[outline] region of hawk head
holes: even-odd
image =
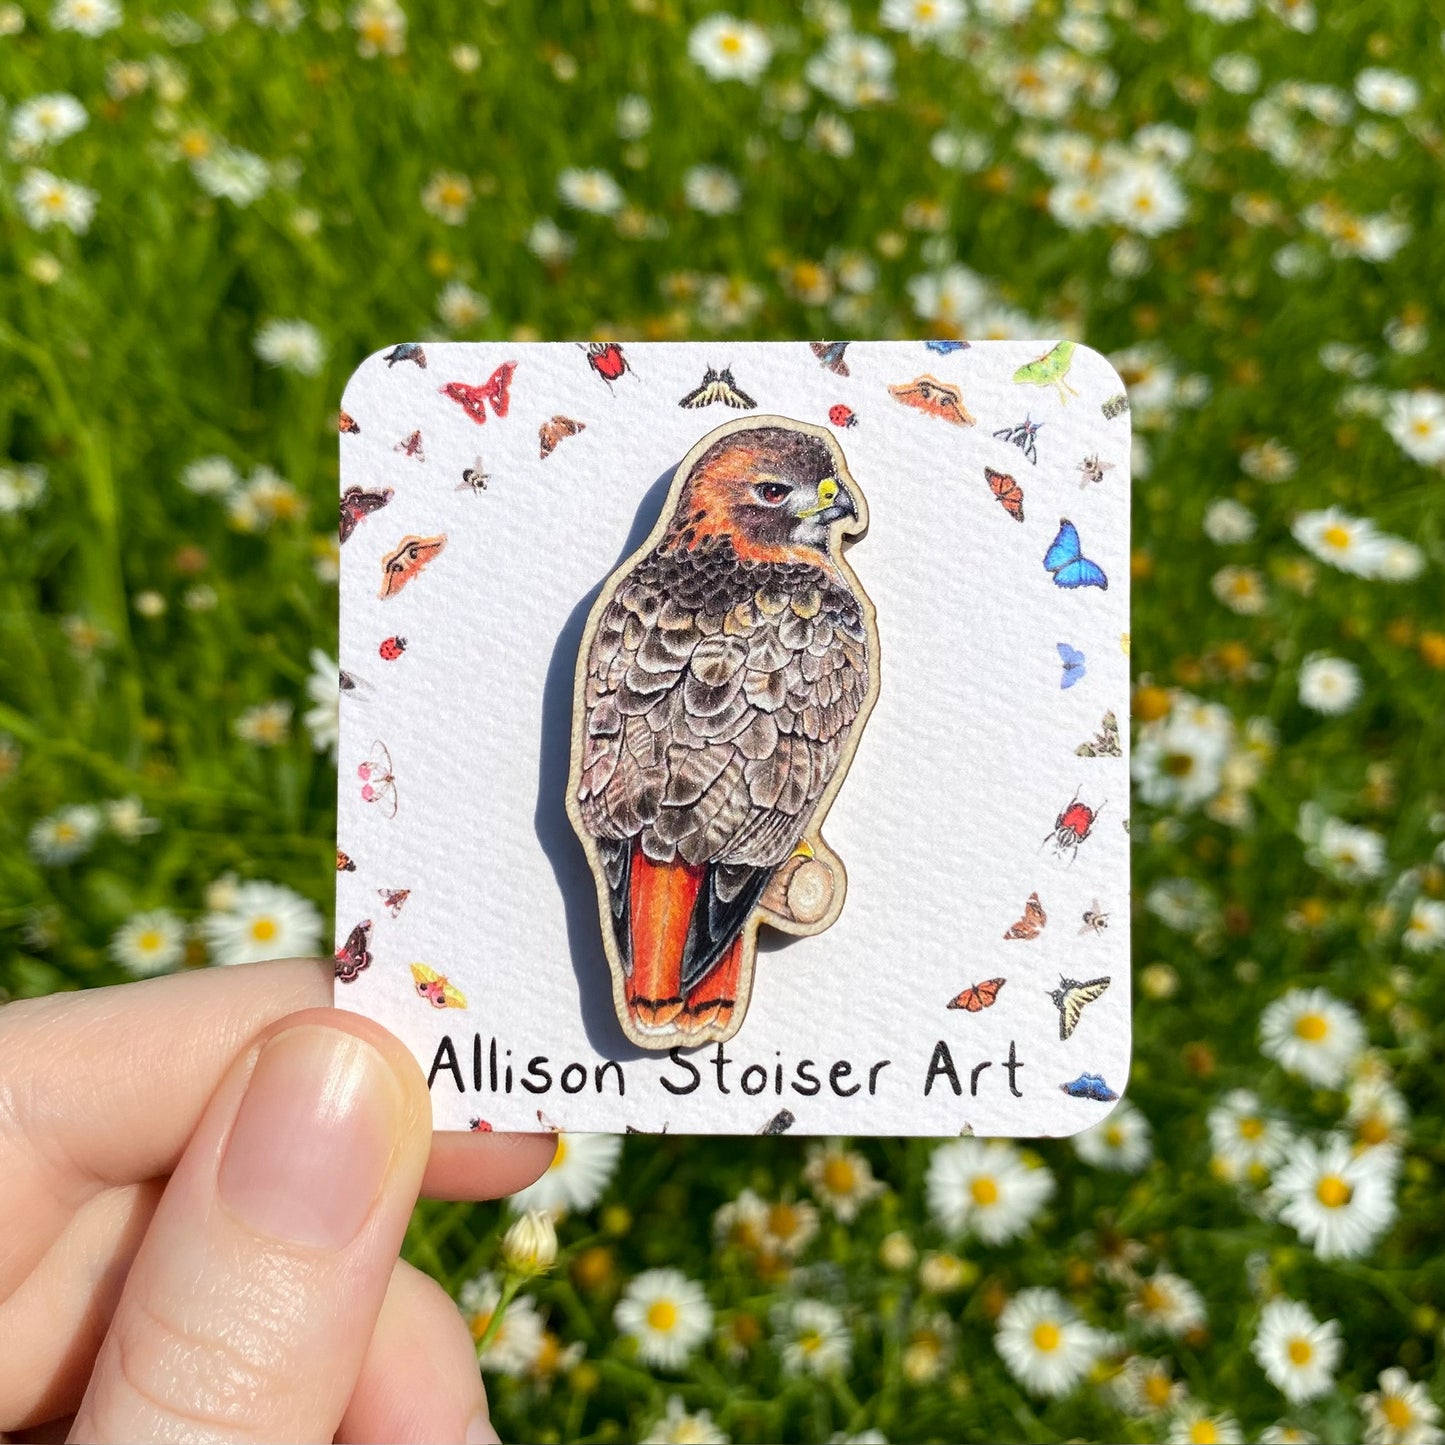
[[[840,455],[819,436],[780,425],[760,424],[730,431],[705,449],[688,472],[663,547],[668,550],[706,547],[710,539],[727,539],[741,558],[756,561],[805,561],[821,565],[829,556],[833,523],[860,516],[856,500],[840,473]]]

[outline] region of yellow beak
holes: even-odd
[[[839,484],[835,478],[830,477],[822,480],[818,487],[818,500],[815,506],[797,514],[800,519],[816,515],[824,511],[835,502],[839,491]]]

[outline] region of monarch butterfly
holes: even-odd
[[[993,1006],[1006,979],[1001,977],[986,980],[961,991],[947,1006],[951,1010],[959,1009],[975,1013]]]
[[[510,382],[517,367],[517,362],[510,361],[498,366],[486,382],[477,386],[459,382],[448,382],[439,392],[457,402],[478,425],[484,424],[487,419],[486,403],[490,402],[494,415],[502,419],[508,414]]]
[[[823,366],[837,375],[846,376],[850,374],[844,355],[849,343],[845,341],[833,341],[829,342],[809,342],[810,348]]]
[[[585,424],[561,415],[556,415],[549,421],[542,424],[539,430],[540,456],[542,460],[548,458],[563,439],[577,434],[585,429]]]
[[[1055,990],[1045,990],[1059,1012],[1059,1036],[1061,1041],[1069,1038],[1077,1026],[1085,1006],[1099,998],[1109,987],[1112,977],[1104,977],[1082,982],[1060,975],[1060,987]]]
[[[357,776],[362,781],[361,796],[364,802],[376,804],[387,818],[395,817],[398,804],[398,798],[391,758],[388,748],[378,740],[374,744],[371,757],[357,766]]]
[[[373,960],[369,947],[372,920],[364,920],[351,930],[344,944],[335,950],[335,977],[339,982],[348,983],[355,981],[360,972],[369,967]]]
[[[730,368],[725,367],[719,372],[708,366],[700,385],[679,401],[678,406],[688,409],[699,409],[720,401],[733,409],[755,409],[757,405],[755,400],[738,388]]]
[[[358,524],[367,516],[386,506],[394,495],[393,489],[366,490],[359,486],[354,485],[347,488],[339,502],[339,539],[342,544],[350,538]]]
[[[447,540],[445,533],[430,537],[407,535],[394,550],[383,558],[383,580],[379,595],[383,599],[393,597],[443,550]]]
[[[1003,936],[1005,940],[1030,940],[1037,937],[1047,923],[1047,916],[1040,902],[1038,892],[1033,892],[1027,900],[1023,917],[1010,927]]]
[[[955,425],[974,426],[977,421],[964,405],[960,388],[929,375],[921,375],[909,383],[889,384],[888,391],[897,401]]]
[[[410,966],[417,994],[438,1009],[452,1008],[465,1009],[467,1005],[465,998],[446,978],[424,964],[414,962]]]
[[[995,470],[989,467],[984,467],[985,476],[994,495],[1010,516],[1022,524],[1025,520],[1023,507],[1024,495],[1022,488],[1012,476]]]

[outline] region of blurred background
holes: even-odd
[[[695,3],[223,0],[171,10],[130,0],[0,2],[0,999],[332,947],[338,397],[356,362],[397,339],[1079,337],[1109,355],[1128,383],[1136,438],[1133,662],[1136,1056],[1127,1102],[1089,1136],[1052,1144],[566,1138],[530,1202],[558,1214],[563,1253],[494,1328],[500,1206],[422,1205],[406,1251],[451,1288],[473,1326],[502,1435],[535,1440],[1440,1441],[1443,1002],[1445,998],[1445,427],[1440,264],[1445,227],[1442,18],[1421,0],[1325,5],[1306,0],[828,0],[717,11]]]

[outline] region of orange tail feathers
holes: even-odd
[[[633,1022],[645,1032],[669,1032],[685,1006],[680,984],[682,958],[695,903],[705,876],[705,865],[652,862],[635,843],[631,862],[629,913],[632,970],[625,983],[626,1002]]]
[[[694,1033],[710,1027],[726,1028],[731,1021],[736,1004],[742,962],[743,938],[739,935],[716,965],[686,997],[679,1024],[684,1033]]]

